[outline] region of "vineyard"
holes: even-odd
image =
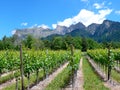
[[[104,49],[88,50],[86,53],[79,50],[74,50],[73,46],[71,46],[71,49],[66,51],[62,50],[57,51],[47,50],[25,50],[21,48],[21,50],[19,51],[5,50],[7,51],[0,51],[0,90],[119,90],[120,88],[120,49],[113,49],[107,48],[109,49]]]
[[[49,75],[56,71],[57,69],[61,67],[66,63],[68,63],[65,68],[66,68],[65,72],[66,72],[67,69],[68,74],[67,72],[66,74],[72,75],[73,74],[69,71],[75,72],[78,68],[80,57],[80,51],[76,51],[75,50],[74,55],[75,56],[71,55],[71,51],[61,51],[63,50],[58,51],[54,51],[46,50],[42,51],[28,50],[23,50],[23,52],[13,51],[9,51],[10,50],[6,51],[0,51],[0,89],[5,90],[21,90],[28,89],[28,90],[32,87],[37,84],[41,81],[44,80],[49,77]],[[21,58],[22,60],[23,68],[23,72],[21,69]],[[9,86],[4,86],[4,83],[7,83],[10,82],[8,85]],[[67,78],[67,80],[71,77],[67,76],[64,80],[66,81]],[[62,86],[62,83],[61,84]]]

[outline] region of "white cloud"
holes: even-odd
[[[21,22],[21,26],[27,26],[29,24],[27,22],[23,22],[22,24]]]
[[[79,14],[71,18],[66,19],[63,21],[61,21],[56,24],[51,25],[53,26],[54,29],[57,25],[65,26],[69,27],[70,25],[78,23],[78,22],[82,22],[83,24],[87,26],[93,23],[98,23],[99,24],[103,22],[106,18],[106,16],[110,14],[112,11],[111,9],[99,10],[98,13],[94,13],[93,11],[85,10],[87,9],[83,9],[78,13]]]
[[[104,2],[100,4],[98,3],[94,3],[93,5],[96,9],[100,9],[106,7],[104,5],[105,3]]]
[[[50,27],[44,24],[40,25],[37,26],[39,27],[41,27],[45,29],[51,28]]]
[[[66,25],[68,27],[73,23],[74,23],[73,19],[71,18],[67,18],[69,19],[66,19],[62,22],[58,22],[58,24],[62,26]]]
[[[119,11],[115,11],[115,13],[120,15],[120,9]]]
[[[55,29],[57,26],[57,24],[52,24],[52,27]]]
[[[16,32],[16,30],[14,30],[10,33],[12,33],[13,36]]]

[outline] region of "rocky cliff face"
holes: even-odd
[[[93,35],[94,35],[94,34],[96,30],[99,26],[99,24],[94,23],[90,25],[89,25],[86,30]]]
[[[106,20],[101,24],[99,26],[96,30],[93,36],[94,36],[95,39],[99,41],[120,41],[120,22],[116,22],[108,20]]]
[[[40,27],[35,27],[33,28],[19,29],[17,29],[14,35],[18,36],[18,38],[24,39],[27,35],[31,35],[36,38],[39,38],[46,37],[56,32],[53,32],[53,31],[49,29],[45,29]]]

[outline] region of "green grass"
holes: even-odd
[[[85,90],[110,90],[104,86],[102,81],[97,75],[94,71],[92,67],[90,65],[86,59],[84,59],[83,62],[83,68],[84,82],[84,87],[83,85],[84,89]]]
[[[61,88],[65,87],[68,82],[69,82],[70,76],[70,70],[67,66],[62,72],[58,74],[52,82],[47,86],[45,90],[61,90]]]
[[[120,83],[120,73],[116,72],[118,71],[112,70],[111,76],[112,78],[113,79]]]
[[[111,74],[110,78],[111,76],[111,78],[119,83],[120,83],[120,73],[113,69],[112,68]],[[102,70],[105,70],[103,68],[102,66]],[[107,74],[107,73],[106,72],[106,74]]]
[[[16,71],[14,75],[13,73],[7,75],[7,76],[0,77],[0,84],[5,83],[7,81],[12,80],[15,76],[16,74],[17,77],[20,76],[20,72],[18,71]]]

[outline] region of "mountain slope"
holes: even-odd
[[[93,36],[93,38],[99,41],[120,41],[120,22],[116,22],[108,20],[106,20],[100,25],[99,26],[96,30]]]

